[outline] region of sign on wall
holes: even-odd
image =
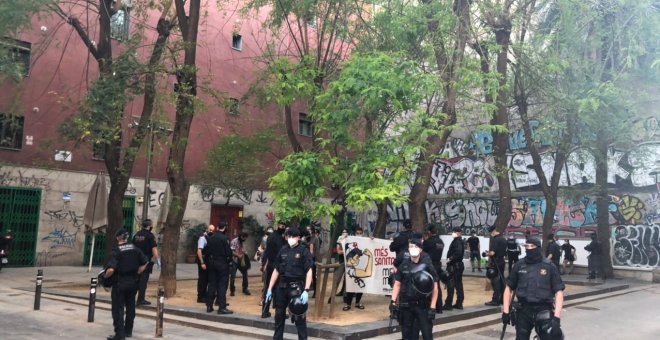
[[[395,257],[395,253],[389,250],[390,240],[353,236],[348,236],[343,245],[344,250],[346,275],[346,292],[358,292],[383,295],[391,294],[392,290],[388,283],[388,278],[391,273]]]

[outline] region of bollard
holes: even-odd
[[[97,287],[98,280],[95,276],[94,278],[91,278],[90,289],[89,302],[88,313],[88,317],[87,321],[90,322],[94,322],[95,310],[96,291]]]
[[[163,331],[164,309],[164,289],[163,287],[159,287],[158,294],[157,306],[156,333],[155,337],[162,337],[163,335]]]
[[[42,287],[43,275],[43,271],[42,269],[38,269],[38,271],[36,279],[35,296],[34,303],[34,310],[40,310],[40,302]]]

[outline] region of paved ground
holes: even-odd
[[[583,304],[568,308],[563,311],[561,324],[565,334],[565,339],[600,339],[607,340],[611,339],[624,340],[651,340],[660,338],[660,319],[658,306],[660,302],[660,285],[653,285],[643,290]],[[450,340],[476,340],[495,339],[499,338],[502,327],[498,325],[478,329],[457,335],[444,338]],[[512,329],[507,329],[505,339],[515,339],[515,331]]]

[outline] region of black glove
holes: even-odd
[[[435,310],[436,309],[432,308],[427,311],[428,320],[432,322],[435,319],[436,315]]]
[[[551,321],[551,325],[553,329],[560,329],[560,318],[556,317],[553,316],[552,320]]]
[[[391,301],[390,306],[389,304],[390,318],[394,319],[398,319],[399,310],[399,306],[397,305],[395,301]]]
[[[501,317],[503,325],[506,325],[511,323],[511,319],[509,313],[505,313],[503,312]]]

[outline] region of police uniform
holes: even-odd
[[[444,247],[444,242],[441,240],[439,235],[435,234],[430,237],[430,238],[423,242],[423,251],[430,256],[431,261],[435,271],[439,277],[442,272],[442,264],[441,260]],[[436,305],[436,313],[442,313],[442,291],[439,286],[438,295]]]
[[[514,290],[520,306],[517,310],[516,327],[516,340],[529,340],[532,329],[536,327],[537,333],[541,340],[552,339],[562,339],[563,337],[554,336],[538,331],[548,329],[553,322],[557,322],[556,327],[559,328],[558,320],[552,317],[555,294],[565,288],[558,270],[552,262],[542,257],[535,261],[526,256],[523,260],[516,263],[506,282],[509,288]],[[537,241],[539,246],[541,241]]]
[[[148,260],[141,250],[136,247],[132,244],[122,242],[114,249],[112,256],[108,263],[108,267],[114,269],[115,282],[112,287],[111,296],[113,323],[115,334],[107,339],[123,339],[127,336],[131,336],[135,317],[136,299],[135,299],[138,289],[138,278],[140,267],[146,265]],[[121,228],[116,234],[118,238],[123,237],[127,237],[128,233]],[[125,310],[125,320],[124,317],[124,308]]]
[[[399,233],[399,235],[394,238],[389,247],[390,251],[392,251],[398,254],[403,252],[407,249],[409,240],[413,232],[411,231],[412,226],[409,220],[405,220],[404,225],[405,230]]]
[[[504,281],[505,259],[507,248],[507,242],[502,234],[498,234],[490,239],[489,251],[493,251],[495,253],[491,258],[491,262],[490,266],[493,266],[496,272],[494,277],[490,277],[493,293],[491,301],[485,304],[490,305],[497,305],[501,304],[504,291]]]
[[[206,246],[206,262],[208,273],[208,278],[209,282],[206,300],[207,306],[207,312],[213,312],[213,300],[217,293],[217,299],[219,307],[218,314],[232,314],[233,312],[227,309],[226,294],[228,286],[230,273],[230,262],[232,259],[232,254],[228,240],[223,231],[218,231],[208,238],[208,242]]]
[[[552,257],[551,262],[555,265],[558,270],[559,271],[561,267],[560,266],[561,248],[560,247],[554,239],[551,239],[549,244],[547,250],[546,256],[552,255]]]
[[[271,301],[266,301],[266,296],[268,285],[270,282],[273,272],[275,269],[275,265],[279,252],[285,245],[283,234],[285,230],[284,228],[277,228],[272,234],[268,236],[266,243],[266,251],[265,255],[267,263],[264,281],[265,288],[263,292],[262,300],[264,305],[262,311],[262,318],[266,318],[270,317],[270,311]]]
[[[157,247],[157,243],[153,234],[150,230],[144,227],[133,236],[133,243],[148,259],[152,259],[153,249]],[[149,261],[146,268],[139,276],[139,288],[137,298],[137,303],[146,305],[151,304],[145,300],[145,295],[149,278],[153,268],[153,262]]]
[[[453,308],[463,309],[464,294],[463,283],[462,281],[464,268],[463,260],[464,250],[464,243],[460,236],[455,237],[450,244],[447,256],[447,270],[449,277],[447,284],[447,295],[443,309],[450,310]],[[457,297],[456,304],[452,305],[455,289]]]
[[[430,301],[431,295],[425,295],[416,290],[413,286],[413,277],[415,273],[422,271],[428,272],[432,276],[433,284],[437,285],[438,277],[431,258],[428,254],[421,252],[418,263],[414,263],[409,256],[403,258],[399,266],[395,275],[395,280],[400,282],[400,289],[398,298],[399,314],[399,318],[402,331],[402,338],[405,340],[411,340],[418,339],[421,330],[423,340],[433,339],[432,333],[433,319],[429,319],[429,312],[434,314],[436,310],[430,311]]]
[[[305,288],[307,274],[311,269],[314,264],[310,250],[299,244],[293,247],[287,246],[283,247],[278,253],[274,264],[278,274],[278,279],[273,288],[273,304],[275,308],[275,329],[273,339],[278,340],[283,339],[286,309],[292,297],[301,295]],[[307,339],[307,328],[305,316],[294,318],[299,340]],[[300,236],[300,232],[296,228],[292,228],[288,231],[288,235],[292,237]]]
[[[508,269],[509,273],[511,273],[512,267],[519,259],[520,250],[515,238],[510,238],[508,239],[507,240],[507,247],[508,265]]]

